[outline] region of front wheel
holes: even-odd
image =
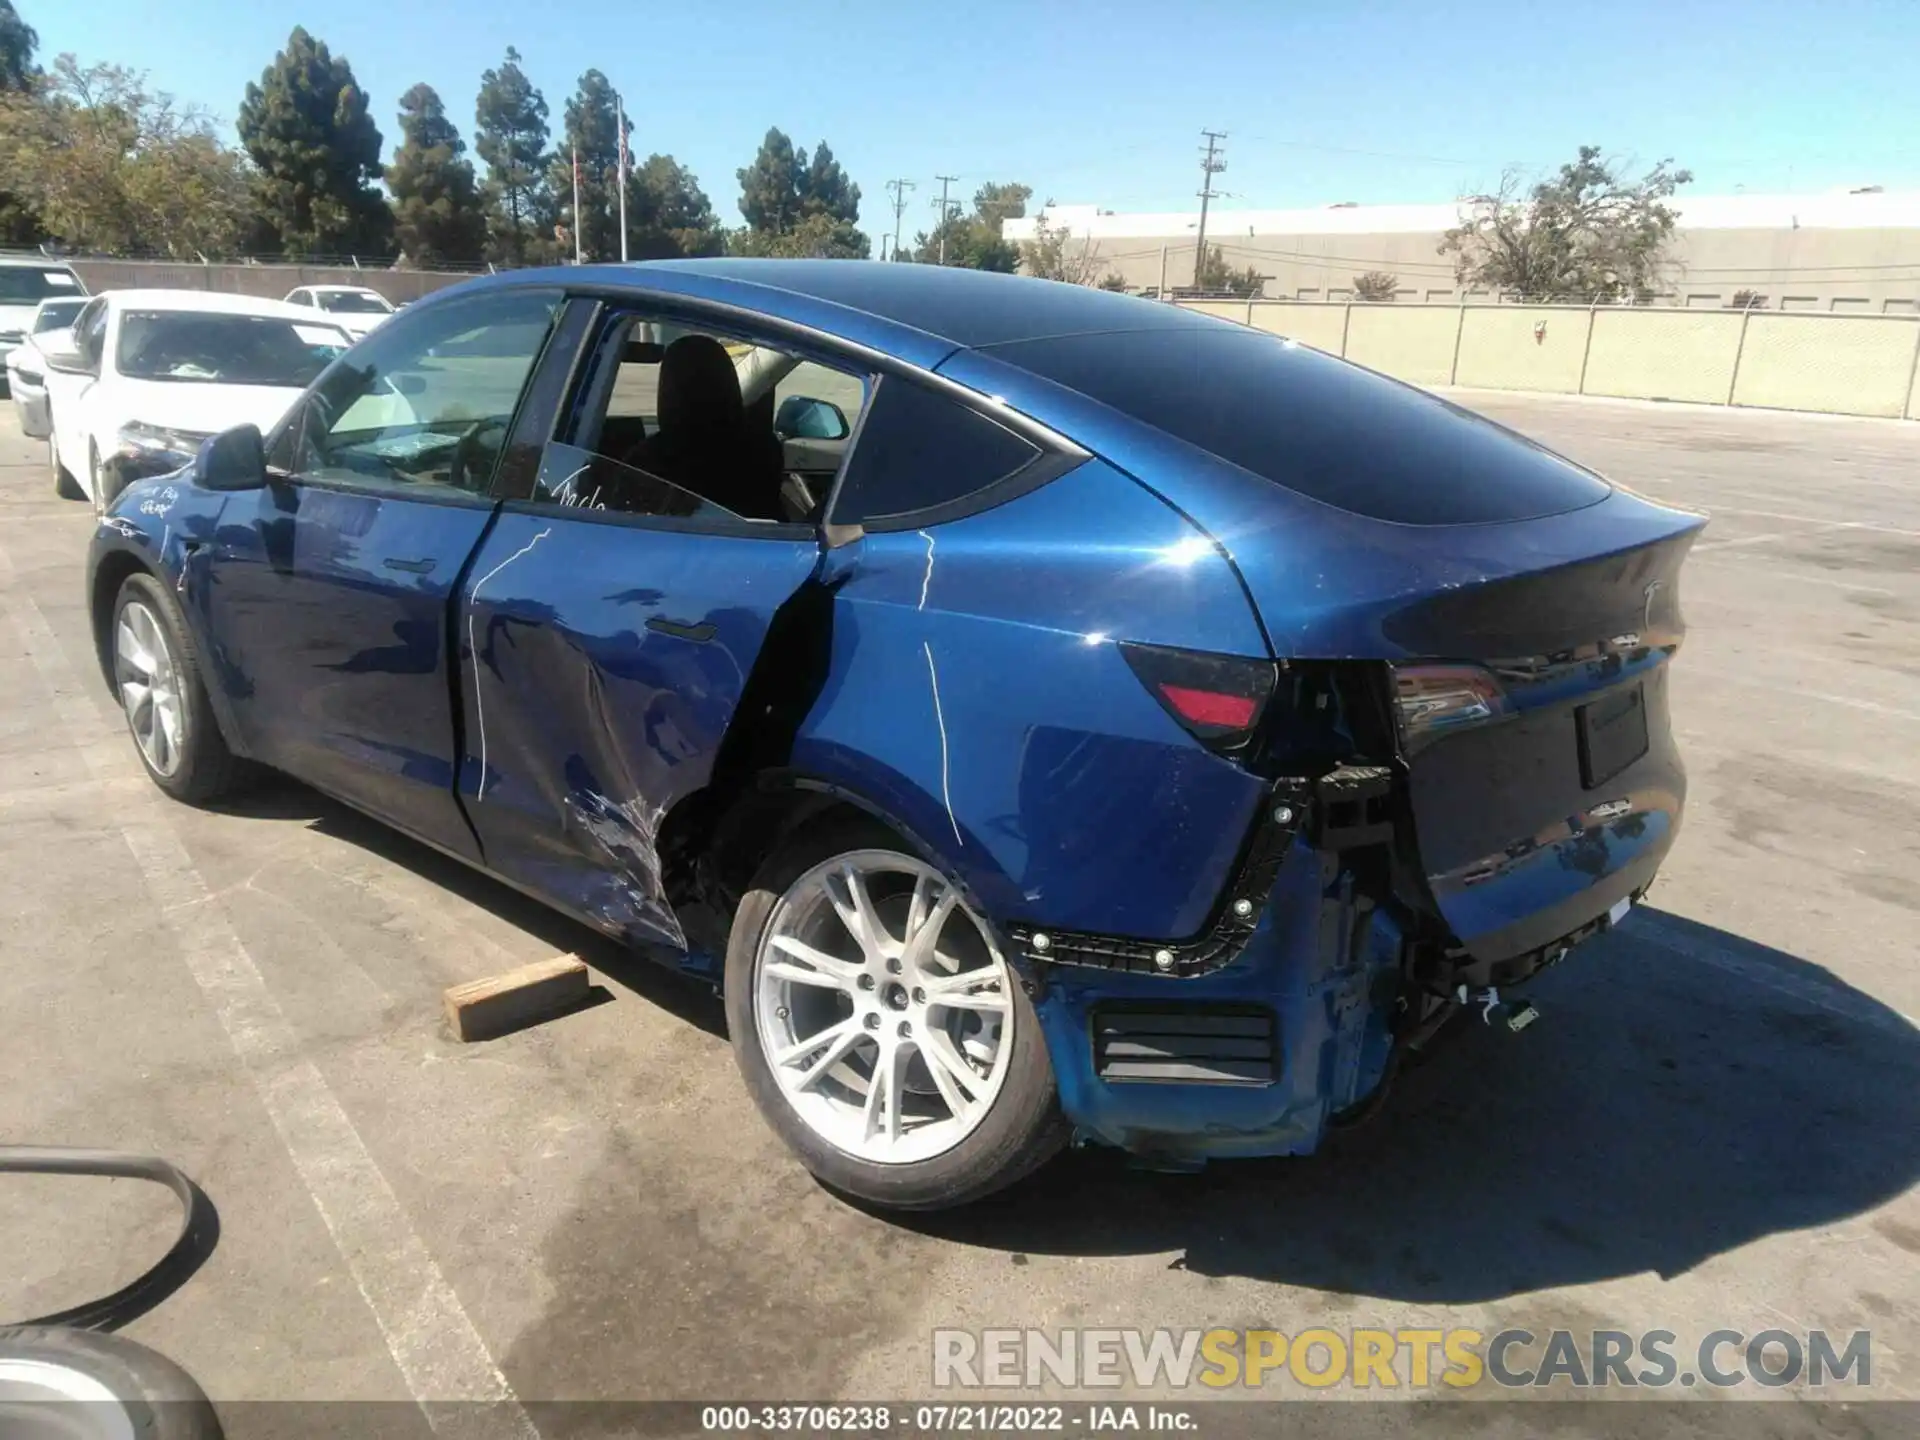
[[[110,635],[114,686],[142,762],[153,781],[174,798],[193,804],[208,803],[233,787],[237,766],[212,712],[197,652],[180,611],[166,587],[149,574],[137,573],[125,580],[116,602]]]
[[[803,832],[765,863],[736,913],[725,970],[729,1027],[738,1064],[765,1118],[817,1177],[837,1190],[894,1209],[935,1209],[967,1203],[1015,1181],[1055,1153],[1067,1138],[1048,1054],[1035,1010],[985,924],[950,882],[876,823],[858,822]]]

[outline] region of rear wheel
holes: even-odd
[[[765,863],[737,911],[729,947],[725,989],[735,1055],[751,1092],[769,1123],[822,1182],[861,1199],[895,1208],[934,1209],[966,1203],[1011,1183],[1055,1153],[1067,1138],[1038,1016],[985,924],[948,880],[877,824],[856,821],[802,833]]]
[[[157,785],[178,800],[199,804],[209,802],[232,788],[238,765],[221,734],[211,710],[196,648],[168,589],[145,572],[127,578],[116,602],[110,639],[114,685],[143,765]]]
[[[65,466],[62,460],[56,436],[50,432],[48,442],[50,463],[55,481],[57,495],[64,500],[78,501],[87,499],[87,495],[74,476]]]

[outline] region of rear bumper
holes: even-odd
[[[1402,930],[1389,913],[1356,900],[1337,854],[1319,851],[1302,835],[1288,846],[1261,917],[1235,958],[1221,968],[1186,978],[1073,964],[1043,964],[1044,983],[1037,1004],[1064,1110],[1081,1137],[1169,1161],[1311,1152],[1318,1145],[1328,1117],[1370,1094],[1381,1080],[1393,1043],[1390,1024],[1400,987]]]
[[[1036,1002],[1063,1109],[1080,1137],[1175,1166],[1222,1158],[1309,1154],[1319,1146],[1332,1118],[1368,1099],[1385,1079],[1398,1036],[1446,1004],[1410,995],[1409,962],[1417,951],[1431,958],[1438,948],[1413,937],[1434,932],[1392,903],[1378,904],[1356,891],[1352,852],[1319,845],[1305,832],[1292,835],[1244,942],[1226,963],[1195,972],[1151,973],[1132,965],[1119,945],[1092,963],[1060,963],[1035,953],[1031,932],[1013,929],[1021,960],[1040,982]],[[1523,874],[1508,901],[1535,907],[1488,939],[1509,957],[1496,967],[1460,954],[1446,962],[1449,984],[1519,986],[1581,941],[1608,928],[1614,906],[1644,893],[1672,842],[1675,815],[1637,811],[1599,841],[1591,827],[1529,858],[1553,879]],[[1589,875],[1596,843],[1609,850],[1603,876]],[[1542,904],[1542,895],[1571,873],[1572,890]]]

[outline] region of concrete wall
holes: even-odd
[[[1682,308],[1379,304],[1313,305],[1266,302],[1205,302],[1188,306],[1306,344],[1416,384],[1466,386],[1764,407],[1895,418],[1920,418],[1920,317],[1711,311]]]
[[[1678,308],[1726,308],[1741,289],[1758,293],[1769,311],[1920,315],[1920,230],[1899,228],[1690,230],[1681,228],[1669,249],[1662,302]],[[1399,303],[1492,304],[1498,297],[1482,289],[1463,291],[1450,258],[1439,253],[1442,232],[1354,234],[1237,232],[1215,220],[1207,235],[1232,270],[1252,267],[1264,277],[1263,298],[1309,303],[1343,302],[1351,298],[1355,275],[1378,270],[1397,276]],[[1191,232],[1178,239],[1103,234],[1092,241],[1091,253],[1135,290],[1157,289],[1164,278],[1169,287],[1189,287],[1195,279],[1195,237]]]
[[[396,304],[416,299],[443,287],[473,277],[469,274],[322,266],[171,263],[167,262],[77,259],[71,265],[91,292],[133,288],[194,289],[278,299],[299,286],[317,284],[359,285],[372,289]]]

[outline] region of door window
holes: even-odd
[[[727,528],[746,522],[797,523],[815,519],[865,396],[864,378],[772,345],[618,312],[602,320],[565,420],[535,469],[509,484],[512,499]]]
[[[542,349],[562,297],[551,291],[514,290],[481,294],[427,308],[384,327],[323,375],[275,444],[271,463],[276,470],[325,483],[384,489],[400,486],[483,493],[490,483],[523,389]]]

